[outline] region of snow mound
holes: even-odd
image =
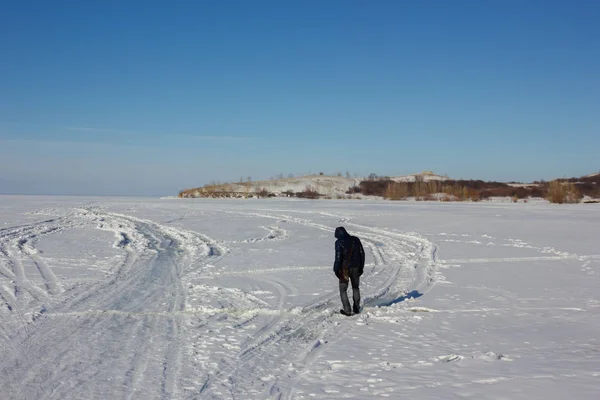
[[[394,176],[389,178],[397,182],[414,182],[419,178],[425,181],[441,181],[451,179],[447,176],[444,176],[436,174],[431,171],[423,171],[423,172],[401,176]]]

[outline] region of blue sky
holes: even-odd
[[[457,0],[453,1],[348,1],[326,0],[286,1],[22,1],[4,2],[0,24],[0,193],[168,195],[215,180],[235,180],[241,177],[266,178],[279,174],[318,172],[397,175],[429,170],[456,178],[526,181],[587,174],[599,170],[600,116],[600,1]]]

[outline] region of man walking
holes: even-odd
[[[347,316],[352,315],[347,291],[350,280],[353,293],[353,304],[352,311],[356,314],[360,312],[360,300],[359,279],[363,272],[365,261],[365,253],[361,242],[359,238],[348,234],[344,227],[337,227],[335,230],[336,243],[335,241],[335,260],[333,270],[339,281],[340,293],[343,309],[339,312]]]

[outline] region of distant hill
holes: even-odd
[[[424,172],[413,174],[402,176],[394,176],[389,178],[392,180],[398,182],[415,182],[420,176],[425,182],[432,181],[442,181],[451,179],[447,176],[443,176],[436,174],[431,171],[424,171]]]
[[[314,175],[307,176],[267,180],[247,182],[230,183],[218,185],[206,185],[202,187],[184,190],[180,193],[180,197],[252,197],[256,195],[265,196],[278,196],[294,195],[301,192],[308,191],[318,192],[320,195],[333,197],[346,195],[344,194],[351,187],[359,184],[362,178],[350,178],[338,176]]]
[[[278,196],[293,195],[307,191],[317,192],[321,196],[333,198],[347,197],[351,188],[359,186],[360,182],[368,180],[382,179],[378,176],[362,177],[351,178],[353,177],[319,175],[309,175],[305,176],[247,182],[230,183],[215,185],[206,185],[202,187],[187,189],[179,193],[179,197],[249,197],[259,195],[264,197],[269,196]],[[425,181],[435,180],[439,181],[449,179],[448,177],[441,176],[429,171],[420,173],[401,176],[388,177],[389,179],[398,182],[413,182],[420,177]],[[354,196],[365,197],[354,192]]]
[[[419,173],[399,176],[379,176],[373,173],[367,177],[331,176],[323,174],[255,181],[219,184],[211,184],[181,191],[178,197],[185,198],[236,198],[269,197],[330,198],[331,199],[368,198],[372,197],[397,200],[412,198],[417,200],[470,201],[477,201],[494,197],[509,197],[516,201],[529,198],[547,198],[553,189],[559,192],[556,202],[579,202],[583,197],[600,198],[600,173],[591,174],[580,178],[556,179],[550,182],[541,181],[532,183],[502,182],[475,180],[456,180],[428,171]]]

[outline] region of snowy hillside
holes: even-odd
[[[348,190],[354,186],[358,186],[360,182],[369,179],[369,177],[358,177],[354,178],[341,176],[311,175],[298,177],[275,179],[250,182],[221,184],[217,185],[207,185],[203,188],[189,189],[185,191],[185,197],[201,197],[202,193],[211,192],[229,193],[234,197],[239,194],[246,194],[251,195],[259,192],[263,190],[273,195],[280,196],[286,193],[295,193],[302,192],[306,190],[314,190],[324,197],[335,198],[342,198],[347,197]],[[390,179],[399,182],[413,182],[420,177],[423,181],[438,180],[445,180],[449,178],[427,171],[417,174],[390,177]],[[352,196],[361,198],[365,197],[357,193]]]
[[[600,257],[596,240],[600,235],[600,205],[553,206],[548,204],[347,202],[343,201],[315,202],[294,199],[177,201],[127,198],[36,197],[0,196],[0,396],[1,400],[44,399],[357,399],[577,399],[600,399],[600,338]],[[351,318],[340,315],[338,284],[332,272],[335,227],[342,225],[362,239],[367,255],[365,273],[361,279],[362,313]]]
[[[357,185],[362,180],[358,178],[349,178],[337,176],[313,175],[309,176],[237,183],[232,183],[212,185],[208,185],[199,188],[183,190],[180,194],[181,197],[202,197],[209,194],[215,194],[224,193],[227,197],[252,196],[259,192],[264,191],[272,195],[281,196],[287,193],[295,193],[310,190],[316,191],[321,195],[334,198],[343,197],[350,187]]]
[[[448,176],[442,176],[434,173],[430,171],[424,171],[424,172],[402,176],[394,176],[390,178],[397,182],[415,182],[419,178],[426,182],[431,181],[442,181],[450,179]]]
[[[281,193],[289,191],[296,192],[300,192],[308,188],[313,188],[321,194],[327,196],[340,195],[344,195],[347,190],[351,187],[359,184],[362,178],[350,178],[339,176],[313,175],[304,177],[277,179],[265,181],[255,182],[253,186],[260,189],[264,188],[273,193]],[[239,190],[243,188],[238,186]]]

